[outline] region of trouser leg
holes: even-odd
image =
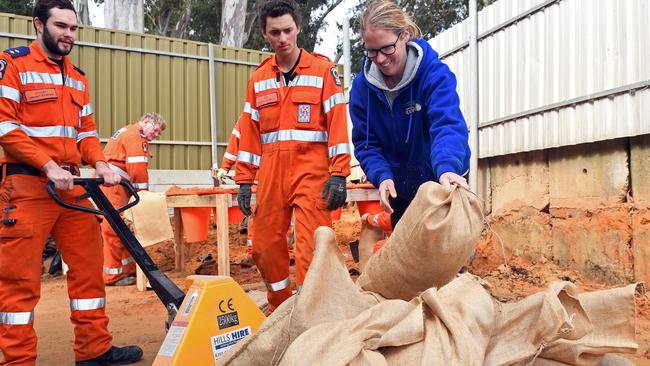
[[[11,212],[11,217],[17,221],[13,226],[0,225],[0,295],[0,342],[0,349],[5,357],[1,365],[35,365],[37,353],[37,337],[33,327],[34,317],[34,310],[40,298],[41,254],[50,229],[55,218],[53,213],[43,206],[42,202],[1,202],[3,211],[6,206],[17,206]],[[38,212],[38,220],[33,214]]]
[[[314,233],[317,228],[321,226],[331,226],[331,220],[330,211],[325,209],[325,203],[323,199],[319,197],[313,198],[303,196],[294,201],[296,243],[294,248],[296,268],[296,280],[298,285],[302,285],[313,257],[314,251]]]
[[[54,238],[69,269],[67,276],[68,290],[71,312],[71,320],[74,326],[75,341],[74,345],[75,357],[77,361],[92,359],[104,353],[111,347],[112,337],[107,329],[109,320],[105,313],[106,300],[102,272],[103,260],[100,228],[97,218],[92,214],[61,208],[59,219],[55,224],[53,231]],[[75,189],[65,198],[72,201],[74,196],[78,196],[81,192]],[[87,199],[74,204],[92,207],[91,203]]]
[[[101,233],[103,244],[103,254],[104,258],[103,273],[104,283],[108,284],[112,284],[127,276],[133,276],[135,273],[135,264],[131,255],[125,247],[121,240],[105,218],[101,224]],[[102,190],[115,209],[121,207],[128,203],[128,195],[126,189],[121,186],[115,186],[111,187],[102,187]]]

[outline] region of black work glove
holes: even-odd
[[[252,193],[251,188],[251,184],[241,184],[239,188],[239,192],[237,196],[237,201],[240,209],[242,213],[246,216],[251,215],[251,199]]]
[[[347,195],[346,185],[346,181],[345,177],[339,176],[330,176],[323,189],[322,197],[327,199],[326,208],[328,210],[334,210],[342,207],[345,203]]]

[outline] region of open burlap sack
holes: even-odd
[[[494,327],[494,333],[486,355],[485,365],[508,365],[519,363],[538,365],[598,365],[605,353],[634,353],[638,347],[635,341],[635,318],[634,285],[609,290],[578,294],[575,285],[569,282],[553,282],[546,291],[532,295],[516,303],[501,304]],[[532,358],[530,352],[537,349]]]
[[[590,321],[590,315],[582,306],[574,284],[567,282],[553,283],[546,291],[532,295],[518,302],[505,304],[494,301],[484,288],[481,279],[465,273],[440,289],[430,288],[408,303],[402,300],[385,300],[361,312],[355,317],[315,325],[298,336],[290,345],[280,361],[281,366],[315,365],[332,366],[357,365],[381,366],[388,365],[456,365],[460,366],[501,365],[528,365],[541,355],[559,358],[567,357],[560,348],[554,356],[543,354],[555,344],[575,343],[568,351],[575,354],[575,349],[590,348],[590,352],[601,355],[607,352],[634,352],[637,346],[626,339],[629,328],[633,328],[633,314],[626,312],[619,318],[627,323],[615,321],[604,327],[594,326]],[[615,296],[610,298],[602,309],[612,312],[620,306],[626,307],[634,301],[628,297]],[[596,365],[601,357],[596,357],[588,363],[576,358],[568,365]],[[603,341],[593,345],[588,339],[595,334]],[[608,295],[597,293],[595,296],[605,299]],[[602,328],[606,333],[599,334],[596,328]],[[606,323],[607,319],[600,319],[600,323]],[[594,319],[598,318],[598,313],[593,313]]]
[[[223,356],[219,361],[219,365],[244,365],[248,366],[259,365],[277,365],[288,345],[304,331],[321,323],[341,320],[356,316],[370,306],[368,302],[373,297],[364,297],[353,282],[345,265],[344,258],[337,244],[334,231],[327,227],[319,227],[315,233],[315,253],[301,291],[282,304],[267,318],[258,332],[240,342]]]
[[[463,275],[440,290],[432,287],[410,302],[399,300],[385,300],[349,319],[324,323],[305,331],[290,345],[281,362],[280,366],[317,365],[329,366],[360,365],[380,366],[387,365],[482,365],[484,350],[490,338],[494,314],[491,297],[483,288],[479,279],[471,275]]]
[[[287,366],[310,365],[336,366],[341,365],[463,365],[514,365],[542,361],[557,362],[535,356],[552,357],[553,345],[563,346],[559,339],[575,341],[572,349],[590,349],[589,353],[619,352],[634,352],[637,345],[628,340],[634,329],[634,298],[629,296],[614,296],[610,293],[597,295],[598,299],[587,297],[585,303],[593,315],[584,308],[573,284],[566,282],[552,284],[547,291],[532,295],[516,303],[504,304],[492,300],[480,278],[469,274],[459,276],[440,289],[430,288],[408,302],[398,299],[389,300],[359,290],[350,280],[332,230],[325,228],[317,230],[315,256],[301,292],[280,306],[265,322],[260,331],[236,345],[218,363],[225,365],[278,365]],[[606,315],[619,310],[626,309],[611,322]],[[595,345],[590,343],[590,334],[596,334],[602,342]],[[589,319],[598,319],[599,325],[593,325]]]
[[[145,247],[167,240],[173,239],[173,232],[169,218],[167,202],[165,193],[160,192],[139,191],[138,194],[140,198],[140,202],[135,206],[125,211],[124,214],[126,218],[132,221],[134,234],[142,246]]]
[[[635,341],[635,325],[636,313],[634,296],[637,285],[632,284],[624,287],[580,294],[578,298],[588,316],[593,329],[583,337],[574,340],[560,339],[545,346],[534,365],[538,366],[555,365],[598,365],[615,362],[621,366],[626,365],[625,360],[612,358],[616,361],[603,361],[603,356],[607,353],[617,352],[622,353],[634,353],[639,346]]]
[[[375,292],[389,299],[400,299],[409,301],[420,293],[432,287],[441,287],[453,279],[473,251],[483,229],[483,210],[479,200],[473,193],[456,186],[449,190],[434,182],[427,182],[420,186],[416,195],[385,245],[381,250],[370,258],[357,282],[365,290]]]

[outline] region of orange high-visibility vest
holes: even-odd
[[[322,144],[327,146],[331,175],[348,176],[350,171],[350,148],[347,131],[346,102],[334,64],[322,56],[312,54],[303,49],[301,57],[290,82],[286,84],[274,56],[267,58],[252,75],[248,87],[245,106],[240,121],[240,139],[236,170],[236,182],[240,184],[252,184],[261,162],[263,150],[305,143]]]
[[[240,118],[236,123],[233,129],[225,152],[221,164],[221,168],[227,171],[229,171],[235,163],[237,159],[237,155],[239,150],[240,128]]]
[[[64,65],[63,74],[57,64],[47,57],[36,41],[29,46],[10,49],[0,55],[0,141],[4,150],[4,156],[0,157],[0,163],[21,162],[40,169],[51,159],[60,164],[79,165],[83,161],[93,167],[98,160],[105,160],[100,146],[88,90],[88,83],[83,71],[73,65],[68,57],[63,57]]]
[[[141,135],[141,126],[137,123],[133,123],[116,131],[109,140],[104,149],[104,153],[110,168],[132,183],[135,188],[139,190],[147,190],[149,178],[148,175],[148,163],[151,156],[149,142]]]

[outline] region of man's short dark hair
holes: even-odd
[[[262,31],[266,31],[267,18],[269,17],[274,18],[282,16],[289,13],[298,27],[301,23],[301,18],[298,9],[297,3],[293,0],[267,0],[258,2],[258,12]]]
[[[73,4],[70,0],[37,0],[34,6],[32,16],[40,19],[43,24],[46,24],[50,16],[50,9],[55,8],[71,10],[76,14],[76,10]]]

